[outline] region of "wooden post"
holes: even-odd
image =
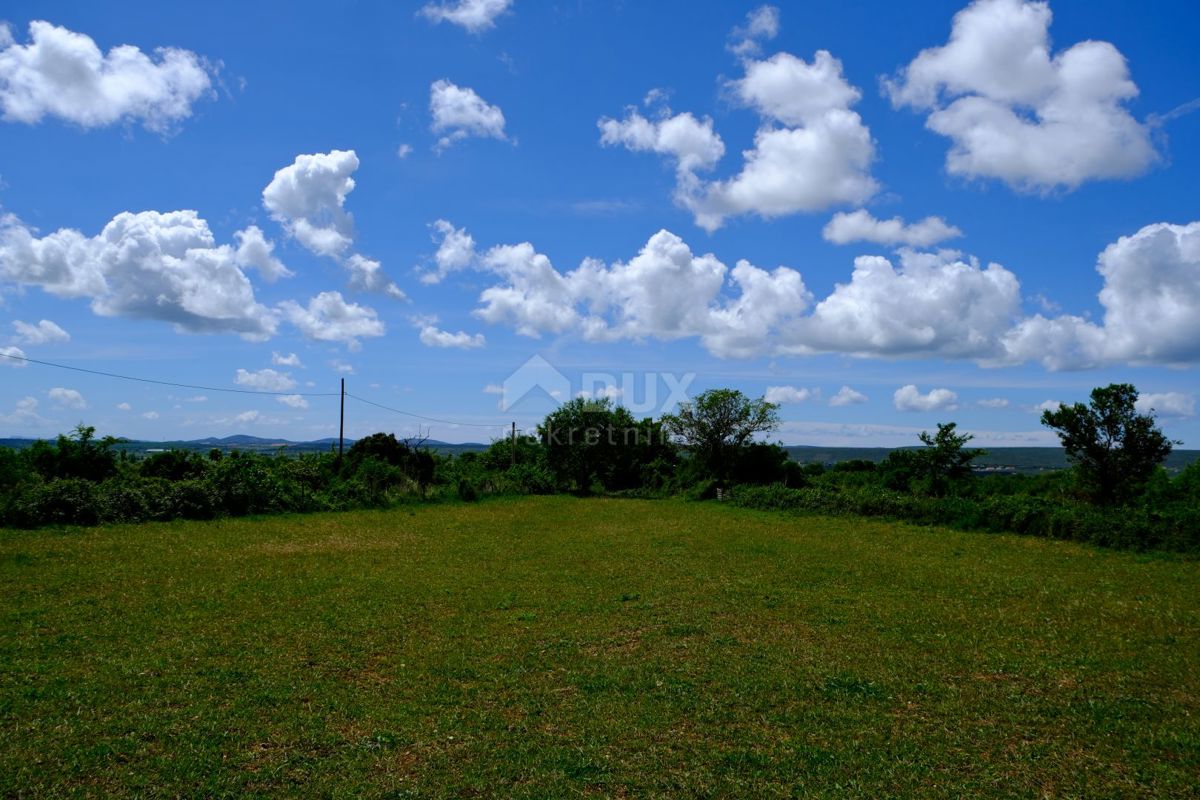
[[[345,379],[341,378],[340,408],[339,435],[339,459],[342,458],[344,451],[344,418],[345,396]]]
[[[511,444],[511,465],[515,467],[516,463],[516,449],[517,445],[516,436],[516,422],[512,421]]]

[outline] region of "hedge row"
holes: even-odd
[[[1200,508],[1180,502],[1154,511],[1123,507],[1118,513],[1082,504],[1065,503],[1024,495],[995,495],[978,498],[953,497],[935,498],[871,487],[840,488],[821,486],[793,489],[777,486],[742,486],[731,492],[730,502],[741,507],[831,515],[877,516],[923,524],[935,524],[970,531],[1004,532],[1085,542],[1107,547],[1166,550],[1180,552],[1200,552]]]

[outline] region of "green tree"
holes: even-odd
[[[937,423],[937,434],[932,435],[927,432],[919,433],[919,439],[926,447],[917,453],[917,467],[922,474],[921,479],[927,492],[938,497],[944,496],[955,481],[959,481],[971,476],[971,462],[986,452],[978,449],[968,449],[964,446],[975,437],[970,434],[956,434],[956,423]]]
[[[653,441],[657,426],[651,422],[635,420],[626,408],[613,406],[608,398],[595,399],[577,398],[564,404],[548,415],[538,429],[546,465],[560,486],[586,493],[597,483],[607,489],[627,488],[636,484],[643,465],[658,457],[660,444]]]
[[[1058,433],[1068,458],[1073,464],[1081,486],[1095,502],[1106,505],[1126,502],[1144,487],[1158,466],[1172,450],[1173,444],[1157,426],[1153,415],[1136,411],[1138,392],[1131,384],[1112,384],[1092,390],[1089,404],[1076,403],[1043,412],[1040,422]]]
[[[728,389],[714,389],[702,393],[692,400],[681,404],[676,413],[662,417],[663,426],[670,434],[683,443],[700,462],[711,476],[719,480],[728,479],[737,449],[752,441],[755,435],[775,430],[779,426],[778,406],[763,399],[750,399],[738,390]]]

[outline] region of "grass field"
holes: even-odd
[[[0,796],[91,796],[570,797],[975,796],[1147,797],[1196,796],[1200,780],[1200,564],[1036,539],[961,533],[874,521],[789,517],[706,504],[553,497],[387,511],[0,534]]]

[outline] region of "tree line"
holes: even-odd
[[[882,462],[848,461],[828,467],[795,463],[781,445],[764,440],[779,427],[778,406],[731,389],[708,390],[663,417],[640,419],[608,399],[574,398],[547,415],[534,433],[496,440],[485,451],[441,456],[416,441],[381,432],[356,441],[342,458],[333,452],[295,456],[171,450],[138,459],[84,425],[52,442],[39,441],[21,452],[0,447],[0,526],[30,527],[51,524],[89,524],[381,507],[413,502],[474,501],[490,496],[568,492],[650,498],[681,495],[699,500],[720,496],[742,506],[813,513],[875,515],[957,527],[1076,539],[1111,546],[1200,550],[1200,464],[1193,464],[1171,479],[1160,465],[1174,446],[1149,415],[1136,412],[1137,390],[1126,383],[1094,389],[1088,404],[1079,403],[1043,413],[1042,423],[1059,433],[1072,468],[1035,476],[977,475],[971,464],[983,451],[968,447],[972,438],[950,421],[918,436],[919,447],[893,450]]]

